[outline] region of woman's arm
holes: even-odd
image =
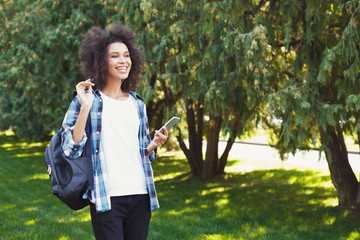
[[[84,134],[86,124],[89,113],[91,108],[81,106],[80,111],[76,122],[73,128],[72,139],[73,137],[74,142],[79,143],[82,141]]]
[[[80,142],[75,142],[73,138],[73,133],[74,127],[78,119],[79,113],[80,115],[81,104],[79,99],[77,95],[72,101],[66,114],[63,121],[62,128],[63,130],[61,134],[62,138],[62,149],[65,155],[71,159],[75,159],[82,155],[83,146],[84,147],[87,140],[87,136],[84,130],[80,136],[81,140]]]
[[[82,141],[86,124],[89,113],[91,109],[94,98],[94,96],[92,92],[92,86],[94,86],[94,84],[90,82],[90,79],[87,80],[82,82],[79,82],[76,86],[76,91],[81,103],[81,106],[79,114],[76,122],[73,129],[73,140],[78,143]]]
[[[91,108],[94,97],[92,93],[92,89],[91,87],[93,84],[88,81],[77,83],[76,89],[77,91],[77,96],[72,101],[66,114],[62,125],[63,129],[62,136],[62,149],[65,155],[70,158],[75,159],[81,156],[84,147],[87,140],[87,137],[85,131],[86,122]],[[89,86],[87,91],[85,91],[86,86]],[[90,97],[88,93],[92,94]]]

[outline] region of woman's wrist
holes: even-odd
[[[155,148],[161,146],[153,140],[150,142],[150,143],[156,146],[155,147]]]
[[[147,152],[149,156],[158,146],[158,144],[152,140],[148,145],[147,148]]]
[[[90,105],[82,104],[80,110],[80,111],[87,112],[87,113],[90,112],[92,106]]]

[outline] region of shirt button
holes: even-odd
[[[96,153],[98,153],[98,150],[96,148]]]
[[[75,147],[74,149],[75,151],[79,149]]]
[[[99,134],[101,132],[97,131],[96,134]]]
[[[100,115],[100,112],[98,112],[98,115]]]

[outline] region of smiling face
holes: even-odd
[[[131,66],[132,62],[130,57],[130,53],[127,47],[124,43],[118,42],[114,42],[108,46],[107,61],[108,65],[106,73],[106,77],[107,81],[112,80],[122,80],[128,78],[131,68]]]

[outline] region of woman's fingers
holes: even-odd
[[[96,85],[94,84],[88,79],[88,80],[80,82],[76,85],[76,88],[77,94],[80,99],[82,106],[91,106],[94,98],[92,91],[92,86]]]
[[[96,85],[95,84],[91,82],[91,79],[87,79],[85,82],[86,84],[90,84],[92,86]]]
[[[155,130],[155,136],[154,141],[159,144],[162,145],[166,142],[168,137],[167,131],[166,129],[164,130],[163,128],[163,133],[159,132],[161,131]]]
[[[95,84],[90,81],[90,79],[88,79],[88,80],[80,82],[76,85],[76,88],[85,89],[86,87],[90,87],[89,88],[95,85]]]
[[[164,136],[168,137],[168,132],[166,127],[164,127],[161,132]]]

